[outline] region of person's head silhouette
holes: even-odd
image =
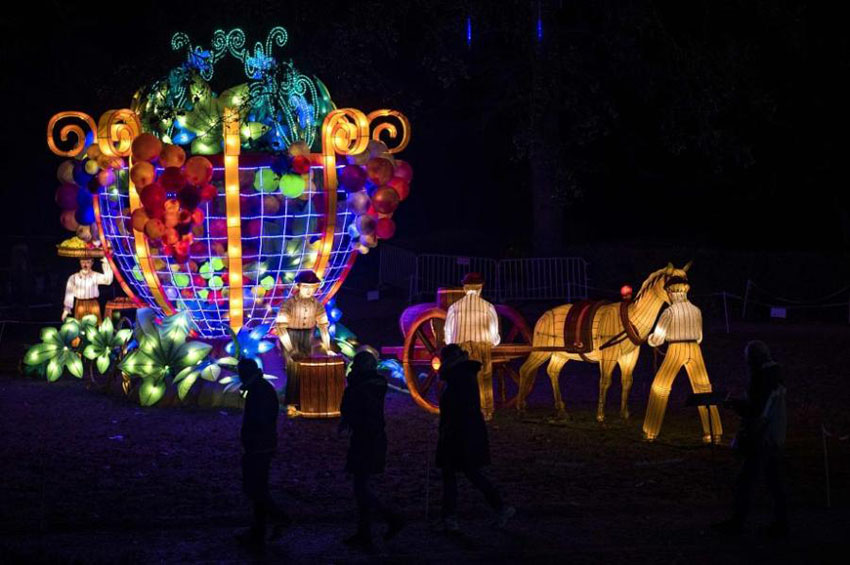
[[[243,384],[243,387],[247,388],[254,384],[258,379],[262,378],[262,374],[255,360],[247,358],[239,359],[238,365],[237,365],[239,377]]]

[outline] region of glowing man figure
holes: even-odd
[[[84,315],[96,315],[99,324],[101,320],[101,311],[99,303],[99,285],[110,285],[113,281],[113,273],[106,258],[101,256],[103,274],[92,270],[93,258],[80,258],[80,271],[70,276],[67,282],[64,303],[64,307],[61,317],[62,322],[73,312],[73,317],[80,321]]]
[[[706,393],[712,390],[700,348],[702,337],[702,319],[700,310],[686,298],[690,287],[686,277],[674,276],[667,280],[664,286],[672,304],[661,315],[654,331],[648,336],[648,344],[653,347],[659,347],[665,343],[669,344],[664,360],[652,383],[649,402],[643,428],[645,439],[652,441],[657,437],[660,431],[673,381],[683,366],[686,370],[694,393]],[[703,430],[703,441],[709,443],[713,435],[715,442],[719,442],[722,436],[722,425],[716,406],[710,406],[710,412],[703,406],[699,406],[699,412]]]
[[[470,359],[478,361],[482,364],[478,377],[481,407],[485,420],[489,420],[493,417],[494,405],[492,379],[492,367],[491,350],[500,343],[498,315],[493,305],[480,297],[485,282],[479,273],[468,273],[462,281],[465,296],[450,306],[447,313],[444,334],[446,344],[456,343],[468,354]]]
[[[320,331],[322,348],[330,354],[329,320],[324,306],[314,295],[322,282],[313,271],[302,271],[295,277],[293,295],[282,304],[275,323],[280,342],[285,352],[287,381],[286,388],[286,404],[293,406],[299,405],[299,382],[294,360],[311,356],[313,348],[313,334],[317,325]]]

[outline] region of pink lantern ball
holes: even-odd
[[[365,170],[361,167],[357,165],[346,165],[341,171],[339,177],[339,183],[347,192],[356,192],[364,187],[367,177]]]
[[[143,161],[150,162],[158,158],[163,148],[162,142],[154,135],[146,132],[141,134],[134,139],[131,147],[133,159],[137,161]]]
[[[60,215],[60,222],[63,228],[69,231],[75,232],[79,224],[76,220],[75,215],[75,210],[69,210],[64,210]]]
[[[377,223],[376,219],[372,216],[367,214],[364,214],[357,217],[355,221],[356,228],[361,235],[370,235],[374,233],[376,229]]]
[[[167,144],[163,146],[159,159],[160,163],[163,167],[182,167],[186,160],[186,155],[184,150],[182,147],[175,145]]]
[[[169,166],[164,169],[159,178],[158,181],[168,191],[175,192],[181,189],[186,183],[186,178],[181,169],[175,166]]]
[[[392,214],[396,209],[400,201],[399,194],[392,188],[388,186],[382,186],[375,191],[372,198],[372,202],[375,209],[378,213],[385,214]]]
[[[64,210],[73,210],[78,207],[77,200],[77,195],[79,188],[76,184],[66,183],[58,187],[55,194],[55,200],[57,205]]]
[[[380,186],[384,185],[392,178],[394,170],[392,163],[388,160],[380,157],[372,158],[366,163],[366,170],[368,178],[376,185]]]
[[[147,186],[153,182],[155,178],[155,170],[153,164],[143,161],[134,164],[130,170],[130,179],[137,188]]]
[[[365,190],[359,190],[361,191],[353,192],[347,196],[347,205],[349,210],[358,215],[361,215],[366,213],[371,205],[371,200]]]
[[[74,170],[74,162],[71,160],[67,160],[60,164],[57,170],[57,177],[60,182],[64,184],[69,184],[74,182],[73,174]]]
[[[280,199],[273,195],[267,195],[263,197],[263,209],[264,213],[273,215],[278,213],[280,209],[281,203]]]
[[[388,239],[392,238],[395,232],[396,228],[395,222],[389,218],[379,218],[375,230],[376,235],[381,239]]]
[[[201,189],[201,201],[208,202],[214,200],[217,195],[217,189],[214,185],[210,184],[205,184]]]
[[[410,187],[409,182],[399,177],[393,177],[388,183],[387,185],[395,190],[399,196],[399,201],[404,201],[409,195],[410,191]]]
[[[113,170],[109,169],[104,169],[99,171],[96,177],[98,184],[102,187],[106,187],[110,186],[115,183],[116,176]]]
[[[243,237],[253,238],[257,238],[261,235],[262,227],[262,221],[259,219],[253,219],[243,222],[242,225]]]
[[[408,183],[412,181],[413,172],[412,171],[412,167],[405,161],[400,160],[396,160],[394,175],[396,177],[407,181]]]
[[[213,165],[207,158],[197,155],[188,159],[185,164],[185,175],[188,182],[193,185],[200,186],[208,183],[212,180],[213,170]]]

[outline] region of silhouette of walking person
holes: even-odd
[[[350,442],[344,471],[353,475],[354,494],[358,510],[357,532],[344,540],[345,544],[367,550],[373,550],[371,522],[373,512],[381,516],[389,524],[384,538],[390,540],[402,529],[404,522],[400,515],[390,510],[374,493],[370,484],[370,475],[382,473],[385,467],[387,443],[385,430],[384,403],[387,387],[386,379],[377,372],[377,358],[369,351],[361,351],[355,355],[341,403],[341,420],[339,426],[339,432],[350,431]]]
[[[780,365],[774,361],[767,345],[760,341],[751,341],[746,345],[745,356],[750,374],[749,384],[746,398],[726,400],[724,404],[741,415],[741,423],[733,445],[742,462],[736,485],[733,517],[714,525],[714,529],[723,533],[737,534],[741,532],[749,512],[752,493],[762,472],[769,491],[774,501],[775,520],[766,532],[772,537],[785,537],[788,533],[786,500],[783,482],[783,452],[787,425],[785,389]]]
[[[477,376],[481,368],[481,362],[470,360],[468,354],[456,343],[442,348],[441,357],[440,377],[446,384],[439,401],[440,409],[439,430],[436,457],[436,464],[442,471],[443,490],[442,513],[443,526],[446,532],[455,533],[460,531],[456,514],[458,490],[456,473],[462,472],[473,485],[484,494],[487,501],[496,513],[496,525],[503,528],[515,513],[513,506],[506,506],[498,491],[482,472],[482,467],[490,464],[489,441],[484,417],[481,411],[479,389]]]
[[[279,410],[279,403],[276,391],[263,375],[256,362],[251,359],[241,359],[238,364],[238,371],[242,384],[241,389],[246,392],[241,432],[243,485],[243,490],[253,503],[253,524],[249,529],[237,535],[237,540],[242,544],[256,549],[265,545],[267,523],[270,517],[278,534],[281,527],[289,525],[290,519],[286,513],[279,509],[269,493],[269,473],[271,461],[277,448],[277,421]]]

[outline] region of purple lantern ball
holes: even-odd
[[[358,215],[366,214],[371,204],[371,200],[366,192],[362,190],[348,194],[347,203],[349,210]]]
[[[339,182],[342,187],[349,192],[356,192],[363,188],[367,178],[366,171],[361,167],[357,165],[346,165],[339,174]]]
[[[78,186],[70,183],[64,183],[57,188],[55,195],[56,204],[63,210],[73,210],[77,208],[77,198]]]

